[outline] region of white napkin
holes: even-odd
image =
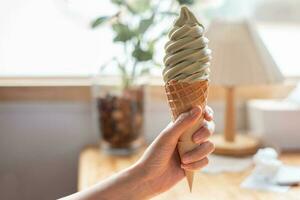
[[[264,148],[266,149],[261,149],[257,152],[253,158],[254,164],[255,162],[255,167],[251,174],[242,182],[241,187],[244,188],[252,189],[269,191],[278,192],[286,192],[290,187],[290,185],[295,184],[300,182],[300,167],[296,167],[285,165],[278,159],[278,154],[274,149],[270,148]]]
[[[281,167],[279,171],[274,178],[276,183],[280,185],[295,185],[300,183],[300,167],[295,166],[291,166],[285,165]]]
[[[290,187],[288,186],[282,186],[269,182],[265,180],[257,180],[257,178],[255,174],[252,174],[246,178],[242,183],[241,186],[242,188],[258,190],[264,191],[281,192],[279,193],[287,192]]]

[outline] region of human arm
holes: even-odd
[[[66,199],[74,200],[80,199],[85,200],[90,199],[114,199],[118,200],[129,199],[148,199],[169,189],[179,181],[184,178],[184,173],[183,169],[193,170],[197,170],[205,166],[208,162],[207,155],[213,151],[213,145],[207,141],[208,138],[212,133],[205,123],[193,134],[193,141],[199,145],[193,150],[184,155],[181,160],[179,157],[177,149],[177,143],[180,136],[187,130],[196,123],[199,123],[199,119],[201,115],[201,109],[197,107],[190,112],[182,114],[174,123],[170,123],[158,136],[152,144],[147,149],[141,158],[132,166],[116,174],[84,191],[75,194],[65,198]],[[212,120],[212,114],[207,109],[203,117],[208,121]]]

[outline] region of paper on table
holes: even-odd
[[[261,179],[257,179],[257,176],[253,173],[249,176],[242,182],[241,187],[243,188],[259,190],[265,191],[280,192],[280,193],[287,192],[290,187],[288,186],[283,186],[277,185],[271,182]]]
[[[279,171],[276,175],[274,179],[275,182],[280,185],[290,185],[299,184],[300,182],[300,167],[295,166],[291,166],[285,165],[281,167]]]
[[[252,155],[251,157],[241,158],[227,157],[223,156],[211,155],[210,154],[209,159],[210,160],[208,166],[203,169],[202,171],[206,173],[212,173],[231,172],[240,172],[245,170],[251,166],[252,166]]]
[[[263,190],[277,192],[284,192],[288,191],[290,185],[296,184],[300,182],[300,167],[296,167],[285,165],[278,159],[278,154],[275,149],[269,148],[260,149],[254,156],[253,160],[255,164],[255,167],[250,175],[242,182],[241,187],[250,189]]]

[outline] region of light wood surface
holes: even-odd
[[[235,88],[233,87],[227,87],[226,90],[226,103],[225,122],[225,133],[224,131],[225,136],[225,140],[229,142],[233,142],[235,138],[235,109],[234,92]]]
[[[173,188],[167,192],[154,198],[156,200],[236,200],[289,200],[299,200],[300,196],[300,187],[294,187],[286,193],[261,192],[252,190],[242,189],[239,186],[244,179],[250,173],[251,169],[245,171],[240,173],[231,173],[211,174],[197,173],[194,180],[193,193],[190,193],[185,179],[180,182]],[[142,152],[132,156],[126,157],[113,157],[102,154],[97,146],[91,146],[86,148],[81,152],[79,160],[78,190],[83,190],[105,178],[131,165],[140,156]],[[281,160],[285,163],[300,166],[300,153],[288,153],[281,156]]]
[[[0,102],[22,101],[26,102],[31,101],[46,101],[53,102],[66,101],[85,102],[89,102],[91,99],[91,92],[89,87],[81,86],[47,86],[35,87],[24,87],[0,87]]]
[[[256,152],[260,145],[260,143],[258,139],[253,137],[246,133],[242,134],[237,133],[235,136],[235,140],[233,141],[229,141],[225,140],[223,134],[215,134],[211,137],[210,141],[212,141],[215,145],[215,149],[214,154],[227,155],[231,156],[240,157],[254,154]]]

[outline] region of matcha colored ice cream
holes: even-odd
[[[163,71],[163,78],[166,83],[172,80],[182,81],[190,83],[196,81],[207,80],[209,75],[209,68],[211,57],[211,50],[207,47],[208,42],[207,38],[203,36],[204,32],[204,26],[198,22],[196,18],[193,14],[187,7],[183,6],[181,10],[179,18],[175,21],[174,25],[170,32],[168,36],[170,40],[166,43],[165,48],[166,56],[164,57],[164,61],[165,67]]]

